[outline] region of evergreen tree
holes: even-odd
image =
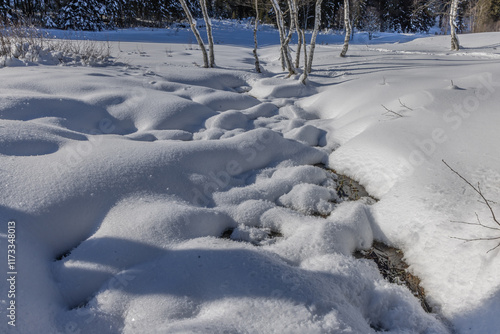
[[[392,31],[408,33],[421,31],[422,32],[428,31],[434,23],[435,14],[431,11],[429,6],[424,3],[426,0],[389,0],[385,1],[378,1],[378,5],[371,5],[380,11],[381,31]]]
[[[118,27],[149,26],[164,27],[170,22],[184,20],[184,11],[178,0],[0,0],[0,21],[15,21],[25,18],[36,24],[48,27],[56,27],[68,29],[97,30]],[[380,30],[385,31],[412,32],[426,31],[433,26],[437,15],[444,32],[449,32],[450,0],[350,0],[350,20],[353,33],[355,28],[372,31],[374,22],[378,21]],[[500,0],[470,0],[459,1],[455,26],[458,32],[469,31],[476,32],[500,30]],[[215,18],[234,18],[241,19],[255,17],[254,0],[206,0],[208,16]],[[284,16],[284,24],[288,27],[292,16],[287,5],[289,1],[293,2],[298,14],[296,25],[301,28],[313,29],[314,24],[316,0],[281,0],[277,1]],[[339,31],[344,29],[344,0],[324,0],[321,4],[321,16],[320,29],[334,29]],[[269,0],[258,0],[262,22],[272,23],[276,15]],[[202,13],[197,0],[185,0],[187,6],[195,18],[202,18]],[[368,21],[373,23],[368,29]],[[368,14],[371,20],[366,20]],[[378,20],[374,19],[378,14]]]
[[[343,22],[343,0],[336,0],[334,1],[323,1],[322,6],[322,15],[323,19],[322,26],[323,28],[339,30],[344,26],[340,23]],[[305,13],[307,12],[307,8],[304,12]],[[311,28],[309,25],[307,28]]]
[[[0,0],[0,17],[3,22],[5,22],[11,19],[11,10],[10,5],[8,0]]]
[[[106,11],[106,7],[95,0],[73,0],[63,7],[62,7],[57,18],[58,27],[62,29],[85,30],[90,30],[92,31],[104,29],[105,25],[103,21],[103,17]]]
[[[428,8],[424,6],[419,6],[417,3],[417,8],[413,7],[410,19],[411,24],[411,28],[410,32],[428,32],[431,27],[435,24],[435,19],[436,15]]]
[[[101,12],[104,16],[107,22],[106,21],[106,26],[109,28],[114,28],[120,25],[120,21],[121,9],[123,5],[123,2],[118,0],[105,0],[103,4]]]
[[[374,7],[368,7],[366,10],[365,14],[362,21],[361,22],[362,26],[361,29],[363,29],[367,31],[369,35],[369,40],[371,40],[373,36],[374,35],[372,34],[380,29],[380,25],[379,14],[376,8]]]

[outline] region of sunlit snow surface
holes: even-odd
[[[499,146],[500,33],[461,35],[463,51],[450,53],[448,36],[379,34],[371,41],[359,33],[346,59],[339,58],[341,35],[320,34],[313,72],[307,87],[281,73],[277,34],[266,26],[260,33],[264,47],[259,51],[265,74],[253,72],[251,27],[223,21],[215,25],[217,69],[200,69],[201,56],[189,31],[181,29],[154,30],[142,29],[91,34],[96,38],[111,41],[118,66],[97,67],[37,65],[0,68],[0,185],[1,253],[7,254],[7,221],[16,221],[16,328],[7,325],[8,283],[1,280],[2,333],[278,333],[369,333],[382,330],[393,333],[495,333],[500,326],[499,249],[487,252],[497,244],[493,241],[464,242],[453,238],[484,238],[500,235],[494,231],[451,221],[476,222],[476,212],[483,223],[493,225],[487,207],[478,201],[479,197],[440,161],[444,159],[472,183],[478,183],[500,216],[500,165]],[[426,314],[408,289],[385,282],[372,262],[353,258],[354,250],[369,248],[374,238],[403,248],[412,273],[420,277],[435,314]],[[371,206],[358,202],[338,202],[331,174],[316,165],[322,163],[361,182],[380,201]],[[230,238],[219,238],[226,230],[234,230]],[[270,231],[281,233],[271,239]],[[1,266],[7,271],[5,255]]]

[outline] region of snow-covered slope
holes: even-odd
[[[365,51],[360,45],[352,53],[352,58],[343,63],[338,62],[328,70],[348,69],[349,73],[342,75],[346,82],[324,89],[321,93],[299,102],[303,108],[320,116],[322,120],[317,122],[341,147],[329,156],[329,166],[360,181],[370,193],[381,199],[371,210],[381,231],[377,238],[388,240],[403,248],[413,271],[421,278],[435,310],[453,323],[458,333],[495,333],[499,325],[494,314],[499,310],[498,295],[499,282],[496,277],[500,266],[498,249],[488,252],[497,245],[499,240],[464,242],[453,238],[473,239],[499,237],[500,231],[455,222],[477,223],[476,212],[482,224],[497,228],[488,208],[480,199],[479,195],[444,164],[444,160],[474,185],[479,184],[487,200],[496,201],[500,196],[500,160],[498,153],[500,115],[499,111],[500,65],[497,48],[500,42],[498,34],[462,35],[464,52],[448,54],[445,50],[446,37],[431,37]],[[422,52],[400,53],[405,49]],[[359,62],[357,57],[366,57],[366,61]],[[493,203],[493,209],[498,212],[498,204]],[[379,54],[369,56],[375,49]]]
[[[395,333],[494,333],[498,325],[499,252],[494,241],[465,242],[449,237],[478,238],[497,236],[496,231],[450,221],[475,221],[477,213],[483,223],[490,224],[489,210],[468,186],[440,161],[444,159],[472,183],[480,182],[486,198],[496,200],[500,194],[500,161],[498,157],[499,89],[498,33],[462,36],[463,53],[449,54],[447,37],[380,35],[367,45],[361,34],[345,59],[338,58],[340,35],[320,35],[325,45],[317,45],[315,70],[307,87],[280,73],[277,47],[268,28],[264,33],[269,45],[259,51],[266,74],[254,74],[251,43],[229,32],[238,27],[251,37],[246,28],[226,22],[216,25],[216,69],[197,68],[201,58],[186,30],[118,31],[113,46],[119,65],[98,68],[42,65],[0,68],[0,222],[0,250],[6,255],[9,243],[7,222],[15,221],[15,286],[5,279],[0,286],[2,314],[15,299],[15,328],[4,315],[1,332],[36,333],[369,333],[382,330]],[[435,314],[427,314],[407,288],[384,281],[373,262],[353,257],[353,251],[370,248],[374,238],[403,248],[411,271],[420,277]],[[320,167],[322,163],[361,182],[378,201],[344,201],[337,196],[336,175]],[[11,272],[3,260],[4,273]],[[15,298],[8,295],[14,286]]]

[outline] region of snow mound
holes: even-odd
[[[325,188],[320,186],[308,184],[301,184],[294,186],[290,192],[282,196],[278,200],[279,204],[302,212],[306,214],[311,214],[328,215],[334,208],[334,201],[338,199],[336,192],[333,190]]]
[[[266,78],[258,81],[252,84],[252,88],[249,94],[257,98],[261,99],[265,99],[270,97],[275,98],[287,98],[304,96],[311,93],[312,88],[302,84],[296,80],[288,79],[284,82],[282,78]]]
[[[308,124],[303,126],[299,128],[293,129],[283,135],[286,138],[292,139],[303,142],[311,146],[320,146],[318,145],[325,146],[325,141],[324,137],[326,132],[313,126]]]
[[[213,117],[209,119],[204,123],[207,128],[216,128],[228,130],[232,130],[238,128],[244,129],[247,127],[248,119],[246,115],[239,111],[234,110],[232,111],[227,111]]]
[[[232,92],[220,91],[216,91],[209,94],[203,95],[198,95],[193,97],[193,100],[196,102],[206,106],[216,111],[226,111],[232,109],[244,109],[256,106],[259,102],[255,99],[250,96],[236,93]]]
[[[111,324],[124,324],[119,330],[124,333],[133,333],[151,328],[167,332],[191,332],[202,331],[212,333],[230,330],[269,332],[269,323],[273,323],[273,327],[288,332],[302,332],[305,325],[308,330],[317,332],[343,330],[350,328],[358,332],[372,332],[370,326],[404,331],[409,328],[418,328],[429,333],[441,333],[445,331],[432,317],[424,313],[409,295],[400,287],[391,285],[381,281],[376,270],[367,263],[341,255],[318,256],[299,267],[291,267],[277,257],[265,251],[258,251],[252,246],[228,241],[202,238],[180,244],[162,256],[123,272],[116,276],[112,289],[104,289],[91,301],[85,317],[77,318],[79,327],[85,320],[92,319],[96,328]],[[404,315],[410,310],[414,312],[409,321]],[[68,312],[69,317],[77,310]],[[371,315],[378,316],[373,321]]]

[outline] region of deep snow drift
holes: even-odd
[[[244,43],[242,37],[251,34],[244,26],[219,24],[215,32],[217,69],[197,68],[201,58],[187,30],[104,32],[101,39],[123,40],[113,46],[119,65],[103,67],[51,66],[46,65],[0,68],[0,218],[2,225],[0,248],[5,255],[9,245],[7,221],[16,221],[15,328],[3,315],[2,331],[25,333],[365,333],[380,331],[396,333],[494,333],[499,326],[499,248],[488,253],[495,241],[464,242],[450,237],[481,238],[496,236],[495,231],[451,221],[475,222],[476,211],[482,222],[494,227],[487,208],[473,191],[441,162],[442,158],[473,183],[479,182],[488,200],[500,198],[500,159],[498,155],[499,55],[500,35],[495,33],[462,36],[463,52],[448,53],[448,37],[381,35],[368,42],[361,33],[346,59],[338,58],[340,35],[321,35],[313,73],[307,87],[282,74],[272,30],[263,32],[268,45],[259,51],[266,73],[254,74],[250,39]],[[370,248],[374,238],[402,248],[411,271],[421,278],[434,314],[426,314],[408,288],[385,282],[374,263],[351,256],[355,250]],[[320,163],[361,182],[378,201],[346,201],[337,195],[336,175],[320,167]],[[2,314],[8,314],[10,283],[4,279],[0,292]]]

